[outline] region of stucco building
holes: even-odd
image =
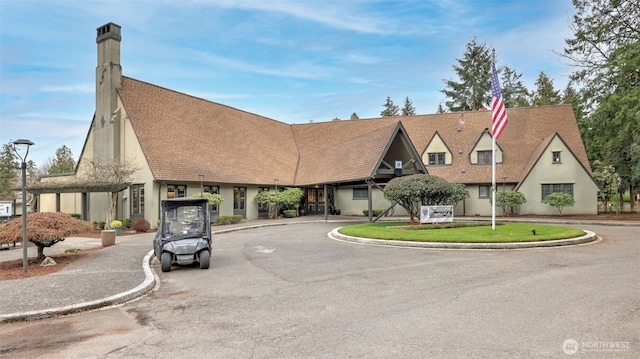
[[[43,178],[38,201],[40,211],[59,211],[82,214],[85,219],[96,221],[105,220],[108,190],[118,192],[118,218],[146,218],[154,225],[158,217],[159,201],[171,197],[190,196],[203,190],[221,195],[225,202],[213,209],[214,215],[242,214],[245,218],[254,219],[264,215],[255,201],[257,192],[293,186],[301,188],[305,191],[304,208],[308,214],[323,213],[333,208],[340,208],[343,215],[362,215],[362,209],[389,207],[380,188],[397,174],[396,167],[400,165],[403,174],[426,173],[466,185],[472,197],[456,205],[456,215],[490,215],[491,171],[491,111],[483,111],[297,124],[289,124],[123,76],[120,61],[121,27],[110,22],[97,29],[96,110],[74,175]],[[519,209],[521,214],[553,214],[557,211],[541,201],[546,194],[559,191],[573,194],[575,207],[565,209],[563,213],[597,213],[597,186],[593,178],[571,105],[508,109],[509,124],[497,142],[497,189],[518,190],[526,196],[528,202]],[[138,168],[130,182],[118,187],[66,188],[60,184],[86,173],[91,161],[108,161],[114,159]],[[403,210],[396,209],[396,214],[404,214]]]

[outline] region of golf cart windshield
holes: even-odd
[[[201,235],[205,230],[205,224],[206,218],[203,207],[199,205],[190,205],[171,208],[167,208],[163,214],[164,218],[164,227],[163,229],[165,238],[174,237],[181,237],[197,235]]]

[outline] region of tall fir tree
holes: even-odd
[[[11,199],[16,198],[16,194],[13,188],[17,183],[17,179],[19,170],[19,165],[18,158],[14,151],[14,146],[11,141],[8,143],[3,145],[2,152],[0,152],[0,199]]]
[[[72,151],[64,144],[63,146],[57,149],[55,156],[48,171],[49,174],[70,173],[74,171],[75,165],[75,161],[73,157]]]
[[[456,59],[458,65],[454,65],[453,69],[458,77],[458,81],[450,80],[444,80],[446,88],[440,91],[445,94],[448,99],[445,104],[448,110],[453,112],[460,111],[474,111],[484,107],[490,103],[491,93],[491,66],[492,60],[490,51],[486,43],[479,43],[476,37],[473,37],[471,41],[466,45],[466,49],[462,59]]]
[[[405,99],[403,107],[401,112],[402,116],[412,116],[416,115],[416,110],[408,96]]]
[[[501,91],[505,104],[505,108],[511,108],[526,107],[530,105],[528,98],[530,97],[529,92],[521,80],[522,74],[515,72],[517,71],[506,66],[501,69],[501,80],[500,78]]]
[[[388,117],[397,116],[400,114],[400,110],[398,106],[394,104],[390,97],[388,96],[386,100],[385,104],[383,104],[384,109],[380,114],[381,117]]]
[[[359,118],[359,117],[356,112],[353,112],[351,115],[350,119],[353,120],[358,120]]]
[[[533,93],[532,106],[539,106],[556,105],[561,103],[561,98],[560,91],[555,89],[553,84],[553,80],[549,78],[544,71],[541,71],[535,83],[536,88]]]

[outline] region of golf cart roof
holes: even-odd
[[[163,207],[167,207],[192,206],[197,205],[208,204],[208,199],[204,198],[182,197],[180,198],[166,199],[161,201],[163,206]]]

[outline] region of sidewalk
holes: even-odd
[[[0,281],[0,323],[11,321],[36,319],[86,310],[122,303],[145,294],[155,286],[155,276],[149,266],[149,261],[153,258],[152,247],[154,232],[118,237],[115,245],[104,248],[71,264],[59,271],[49,275],[16,280]],[[242,229],[309,222],[325,222],[324,216],[307,216],[287,219],[269,220],[251,220],[231,225],[215,226],[211,229],[215,233],[222,233]],[[640,226],[640,222],[616,221],[582,221],[559,219],[501,218],[496,221],[513,221],[539,223],[568,224],[615,225]],[[97,238],[85,238],[71,237],[45,250],[45,254],[61,253],[68,248],[88,249],[101,246],[101,240]],[[15,249],[0,249],[0,261],[22,259],[22,249],[19,244]],[[359,216],[328,216],[328,222],[365,222],[366,218]],[[37,253],[35,247],[28,247],[28,257],[34,257]],[[490,220],[490,218],[469,217],[457,219],[466,220]],[[409,220],[397,217],[384,220]]]
[[[96,308],[128,301],[143,294],[152,289],[155,283],[155,278],[148,265],[152,243],[153,233],[117,237],[116,244],[102,249],[78,260],[59,271],[48,275],[15,280],[0,281],[1,302],[0,309],[0,322],[41,318]],[[45,255],[64,252],[67,248],[87,249],[101,246],[101,238],[84,238],[70,237],[45,250]],[[0,261],[22,259],[22,249],[19,244],[15,249],[0,250]],[[38,248],[29,246],[28,257],[36,257]]]

